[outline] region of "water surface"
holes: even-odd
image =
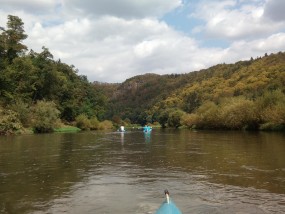
[[[155,130],[150,135],[137,131],[132,131],[124,133],[108,132],[91,132],[18,136],[0,137],[0,213],[11,213],[20,214],[31,213],[35,214],[48,213],[78,213],[82,214],[101,213],[99,214],[154,213],[164,199],[163,192],[167,187],[176,205],[185,213],[285,213],[285,135],[281,133],[264,133],[200,131],[196,132],[185,130]]]

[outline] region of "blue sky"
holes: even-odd
[[[191,2],[189,1],[184,1],[183,4],[185,5],[176,8],[173,10],[165,14],[161,19],[166,22],[171,26],[177,30],[182,31],[183,31],[186,33],[191,33],[191,29],[198,24],[199,24],[199,21],[195,19],[191,19],[190,16],[190,15],[193,11],[193,6],[189,4]]]
[[[39,52],[42,46],[49,48],[55,59],[59,58],[64,62],[74,66],[79,70],[79,74],[86,75],[90,81],[117,82],[122,82],[128,78],[147,73],[165,74],[178,73],[185,73],[202,69],[221,63],[233,63],[240,60],[245,60],[285,50],[285,0],[115,0],[40,0],[0,0],[0,26],[6,27],[7,14],[17,15],[23,20],[28,38],[24,42],[29,48]]]
[[[194,27],[198,25],[203,24],[203,21],[193,18],[195,17],[191,17],[192,12],[193,14],[197,5],[197,0],[196,2],[192,0],[184,0],[183,2],[182,0],[182,5],[170,11],[163,16],[162,19],[163,20],[173,27],[178,30],[183,31],[186,33],[191,33],[191,31]]]
[[[201,26],[205,24],[205,21],[201,20],[190,15],[195,12],[195,8],[197,7],[198,1],[194,0],[190,1],[191,0],[184,0],[183,2],[183,6],[177,8],[165,14],[161,19],[161,20],[166,22],[167,24],[173,28],[178,31],[181,31],[187,35],[196,39],[199,40],[200,44],[207,47],[221,47],[225,48],[228,44],[229,43],[225,40],[216,38],[207,38],[201,33],[197,33],[193,32],[196,26]]]

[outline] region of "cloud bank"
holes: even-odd
[[[29,37],[25,42],[28,47],[36,51],[41,51],[42,46],[47,47],[55,57],[68,64],[72,64],[79,70],[79,74],[86,75],[90,81],[121,82],[133,76],[148,73],[164,74],[189,72],[202,69],[220,63],[229,63],[253,57],[262,56],[266,53],[285,51],[285,15],[281,9],[285,8],[283,0],[204,0],[200,1],[188,0],[119,0],[115,1],[107,0],[81,1],[77,0],[44,0],[40,1],[32,0],[23,1],[19,0],[0,0],[0,26],[6,26],[6,18],[8,14],[20,16],[25,24],[25,30]],[[176,26],[167,22],[166,17],[170,14],[174,14],[180,17],[188,28],[177,30]]]

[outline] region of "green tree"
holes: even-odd
[[[13,134],[23,129],[23,127],[18,117],[17,113],[11,110],[6,110],[0,107],[0,135],[4,135]]]
[[[211,101],[206,101],[197,109],[195,113],[198,116],[196,117],[192,115],[189,119],[190,119],[196,122],[196,127],[201,128],[209,128],[207,129],[221,128],[223,127],[221,118],[220,117],[220,106]]]
[[[30,58],[25,56],[26,57],[19,57],[13,60],[13,61],[2,73],[3,76],[7,85],[10,86],[5,89],[5,90],[10,93],[13,98],[13,100],[22,100],[30,104],[32,100],[33,95],[36,93],[37,89],[35,84],[38,79],[38,75],[37,75],[35,66],[33,65],[31,60]]]
[[[32,124],[34,131],[38,133],[51,132],[55,129],[59,121],[59,117],[60,113],[58,109],[56,107],[55,103],[50,101],[38,101],[34,107],[33,106],[32,113],[33,117]]]
[[[90,130],[91,126],[91,123],[88,117],[84,114],[81,114],[79,115],[75,118],[76,124],[77,127],[83,130]]]
[[[181,110],[177,109],[173,109],[173,110],[169,112],[169,116],[167,122],[169,127],[173,127],[178,128],[180,125],[181,127],[181,120],[182,118],[185,114],[185,112]]]
[[[8,15],[7,29],[3,34],[6,52],[6,56],[8,60],[9,63],[12,63],[13,59],[24,53],[27,49],[27,45],[26,47],[23,43],[21,42],[28,37],[25,33],[24,28],[24,24],[20,18],[18,16]]]
[[[119,115],[115,115],[112,117],[112,121],[115,125],[116,126],[120,126],[122,124],[122,120]]]
[[[200,123],[200,118],[197,114],[191,113],[192,114],[187,114],[181,118],[181,124],[189,128],[197,128],[197,125],[201,124]]]
[[[100,130],[104,130],[113,129],[114,128],[113,125],[112,121],[107,120],[103,120],[105,121],[100,122],[99,127]]]
[[[200,101],[202,101],[200,95],[195,91],[191,91],[191,92],[187,94],[184,98],[184,104],[185,102],[183,110],[189,113],[193,112],[196,109],[200,106],[202,102]]]
[[[240,129],[244,128],[249,129],[257,129],[259,120],[257,110],[253,101],[247,99],[243,97],[233,97],[235,98],[230,98],[225,101],[226,102],[222,104],[221,111],[221,121],[224,121],[225,128],[226,127],[230,129]]]
[[[30,106],[26,103],[22,101],[24,100],[15,100],[15,102],[10,106],[9,107],[11,110],[17,113],[17,116],[20,121],[23,125],[24,127],[28,128],[31,124],[31,117]]]
[[[90,121],[90,126],[91,124],[90,128],[91,130],[95,130],[99,129],[99,125],[100,123],[96,116],[95,116],[91,118]]]
[[[0,33],[1,31],[0,38],[0,72],[5,68],[6,60],[6,54],[5,39],[6,38],[5,29],[1,27],[0,28]]]
[[[273,91],[269,91],[265,92],[263,96],[259,97],[256,102],[257,106],[259,110],[261,119],[263,123],[271,124],[272,127],[281,125],[285,126],[285,97],[284,93],[280,90],[275,90]]]
[[[160,111],[157,117],[158,122],[159,122],[162,127],[162,128],[166,128],[167,122],[168,122],[169,114],[169,109],[164,109]]]

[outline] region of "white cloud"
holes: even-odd
[[[63,0],[63,5],[76,13],[82,14],[86,14],[86,13],[98,16],[106,15],[127,18],[143,18],[148,16],[155,17],[160,16],[182,5],[181,0],[115,0],[117,1],[111,0],[101,0],[85,1],[83,5],[82,0]]]
[[[271,53],[276,53],[282,50],[285,50],[285,33],[278,33],[269,36],[265,38],[249,41],[241,40],[233,42],[228,48],[221,50],[217,53],[220,57],[220,59],[224,59],[224,62],[229,63],[233,63],[240,60],[249,60],[251,56],[252,57],[254,58],[262,56],[266,53],[270,54]]]
[[[265,53],[284,51],[285,47],[284,23],[278,14],[277,19],[273,17],[274,9],[272,0],[223,0],[219,1],[211,0],[200,1],[193,10],[192,19],[198,18],[205,23],[195,27],[201,37],[193,37],[176,31],[161,19],[162,15],[182,5],[182,0],[119,0],[115,1],[107,0],[86,1],[70,0],[50,0],[42,1],[30,0],[26,1],[14,0],[0,0],[1,5],[0,12],[0,26],[6,26],[5,18],[9,14],[17,15],[23,20],[28,38],[24,43],[29,47],[40,53],[42,45],[49,48],[55,59],[59,58],[67,64],[72,64],[79,69],[79,74],[87,75],[89,81],[121,82],[126,79],[136,75],[147,73],[155,73],[159,74],[189,72],[202,69],[223,62],[229,63],[252,57],[261,56]],[[229,46],[222,48],[213,44],[208,48],[202,40],[206,38],[211,38],[227,39]],[[191,7],[195,5],[191,4],[185,4],[185,7]],[[33,12],[42,10],[43,13]]]
[[[180,33],[176,32],[164,23],[157,20],[148,18],[127,20],[116,17],[105,16],[95,20],[90,20],[86,18],[71,20],[56,26],[51,26],[44,28],[40,23],[36,23],[29,34],[28,47],[32,46],[37,47],[36,51],[41,51],[42,44],[49,48],[53,54],[55,58],[59,58],[68,63],[73,64],[80,69],[81,73],[87,75],[90,80],[98,80],[115,82],[124,80],[129,77],[147,72],[170,73],[184,72],[189,71],[189,61],[186,60],[188,54],[186,54],[181,51],[190,52],[197,48],[196,42]]]
[[[32,13],[38,14],[42,13],[53,12],[53,11],[56,7],[60,5],[58,0],[13,0],[0,0],[1,8],[2,10],[7,11],[26,11]]]
[[[265,17],[267,17],[273,20],[273,21],[284,22],[285,22],[285,15],[284,11],[285,7],[285,1],[283,0],[267,0],[265,7],[265,14],[264,12]]]
[[[218,38],[231,40],[242,39],[246,39],[259,38],[264,36],[268,36],[270,33],[275,32],[285,27],[285,25],[266,19],[263,17],[264,12],[265,2],[261,0],[259,1],[247,1],[227,0],[219,1],[213,0],[215,1],[202,1],[198,4],[196,9],[192,16],[198,18],[202,19],[206,24],[195,28],[196,32],[201,32],[206,34],[210,38]]]
[[[87,21],[86,28],[82,28],[79,35],[71,32],[77,24],[85,21],[73,21],[62,26],[53,27],[48,31],[50,34],[43,33],[40,43],[44,38],[47,45],[53,52],[55,57],[63,57],[68,62],[76,66],[80,65],[80,69],[92,80],[112,81],[110,82],[122,81],[129,77],[147,72],[172,73],[178,73],[183,67],[183,71],[189,71],[189,62],[185,60],[185,55],[180,53],[182,49],[188,49],[189,53],[196,46],[195,41],[180,34],[174,31],[163,22],[152,19],[148,19],[126,20],[113,17],[104,17],[93,22]],[[37,26],[35,32],[41,32],[41,27]],[[31,43],[35,43],[35,39],[31,38]],[[179,68],[176,67],[179,62]]]
[[[252,52],[256,52],[257,51],[260,53],[264,53],[268,51],[273,52],[278,52],[281,50],[285,50],[285,33],[276,33],[278,34],[274,34],[264,39],[261,39],[253,41],[249,44],[252,50]]]

